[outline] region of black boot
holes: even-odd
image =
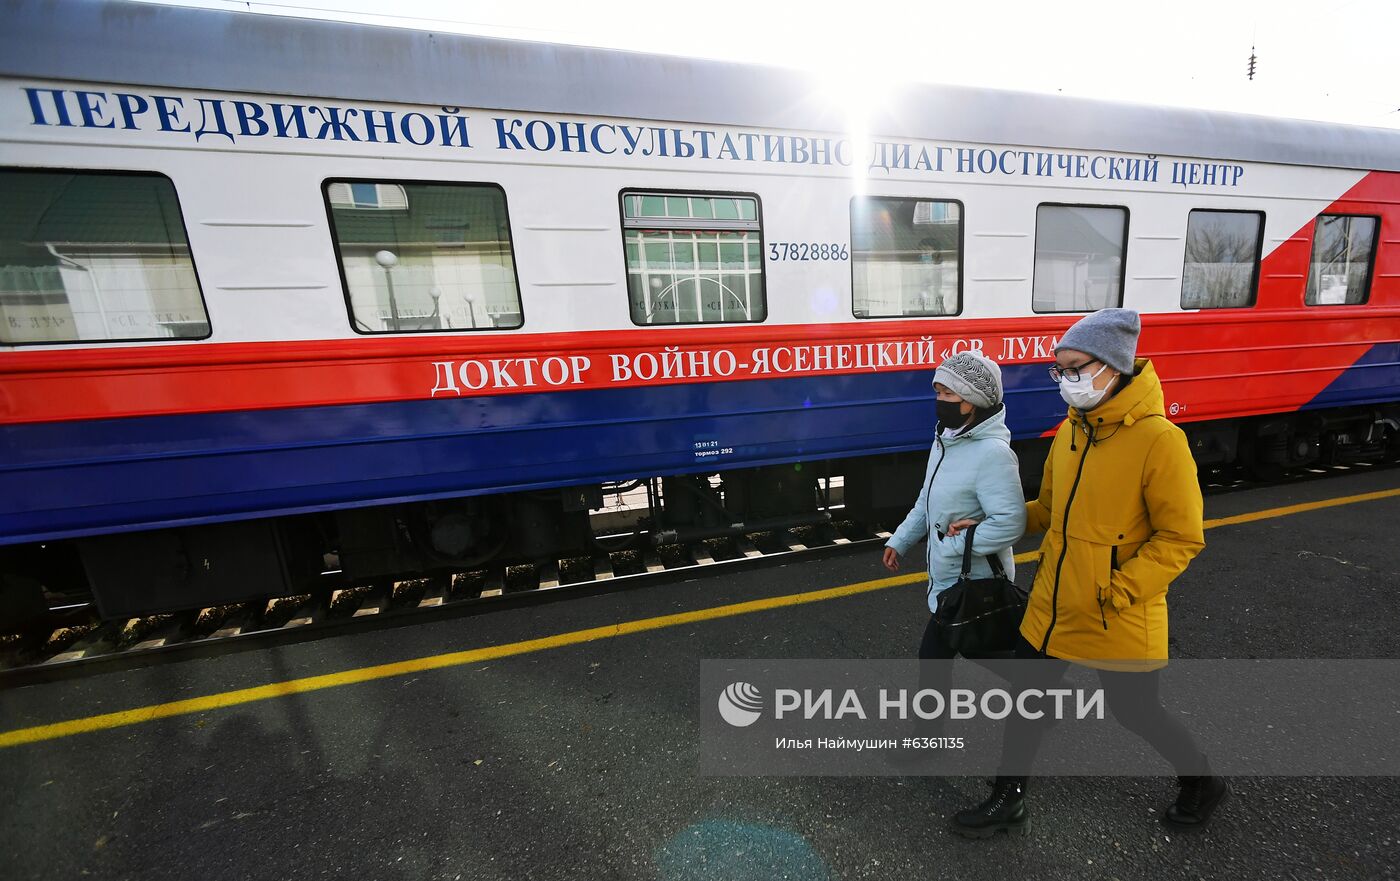
[[[987,838],[999,831],[1016,832],[1022,835],[1029,834],[1030,828],[1029,814],[1024,802],[1025,778],[997,777],[990,797],[976,808],[959,812],[951,819],[952,830],[966,837],[977,838]]]
[[[1160,821],[1173,828],[1184,830],[1194,830],[1202,828],[1208,823],[1212,813],[1230,794],[1230,788],[1225,778],[1209,772],[1202,776],[1179,776],[1180,790],[1176,801],[1165,810]]]

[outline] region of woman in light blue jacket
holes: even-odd
[[[929,576],[927,598],[930,615],[919,649],[920,660],[949,660],[955,656],[932,619],[939,593],[956,583],[961,570],[968,526],[974,523],[971,577],[986,578],[993,574],[986,556],[997,555],[1009,579],[1015,576],[1012,544],[1021,537],[1026,524],[1025,503],[1016,454],[1011,450],[1002,397],[1000,366],[977,351],[957,353],[942,362],[934,374],[938,429],[918,499],[885,546],[884,565],[891,571],[899,571],[899,562],[919,540],[928,537],[926,560]],[[921,677],[921,687],[947,690],[950,665],[924,665],[941,671],[937,682]]]

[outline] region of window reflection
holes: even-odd
[[[513,260],[509,222],[503,191],[492,185],[345,181],[327,183],[326,190],[355,329],[368,333],[520,328],[523,319]]]
[[[623,197],[624,246],[632,321],[646,325],[736,322],[761,322],[766,316],[762,255],[756,198],[740,196],[624,193]]]
[[[1037,312],[1086,312],[1121,305],[1127,220],[1127,210],[1116,207],[1041,205],[1037,209],[1036,245],[1033,289],[1033,310]]]
[[[1367,300],[1369,292],[1371,259],[1375,244],[1378,224],[1375,217],[1339,215],[1324,215],[1317,218],[1305,300],[1306,305],[1360,304]]]
[[[1189,213],[1180,305],[1185,309],[1248,307],[1254,302],[1259,254],[1262,240],[1263,216],[1256,212],[1239,212],[1195,210]]]
[[[852,200],[852,285],[853,313],[860,318],[956,315],[960,310],[961,207],[958,202],[908,198],[864,197]]]
[[[205,338],[211,333],[173,184],[163,176],[148,174],[77,173],[0,169],[0,191],[6,194],[4,210],[0,212],[0,341],[8,344],[56,342],[185,339]]]

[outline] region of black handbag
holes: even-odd
[[[1015,648],[1020,624],[1026,610],[1028,594],[1006,577],[1004,568],[996,555],[986,556],[994,575],[990,578],[972,579],[971,574],[974,526],[967,528],[961,572],[956,583],[939,594],[933,618],[948,646],[964,656],[972,657],[1009,652]]]

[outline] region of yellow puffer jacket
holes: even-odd
[[[1165,666],[1168,656],[1167,588],[1204,546],[1202,498],[1194,462],[1184,432],[1165,418],[1161,384],[1149,360],[1138,359],[1130,385],[1085,415],[1072,408],[1056,432],[1045,466],[1039,498],[1027,503],[1027,533],[1044,531],[1038,566],[1021,631],[1026,640],[1049,655],[1102,669],[1141,670]]]

